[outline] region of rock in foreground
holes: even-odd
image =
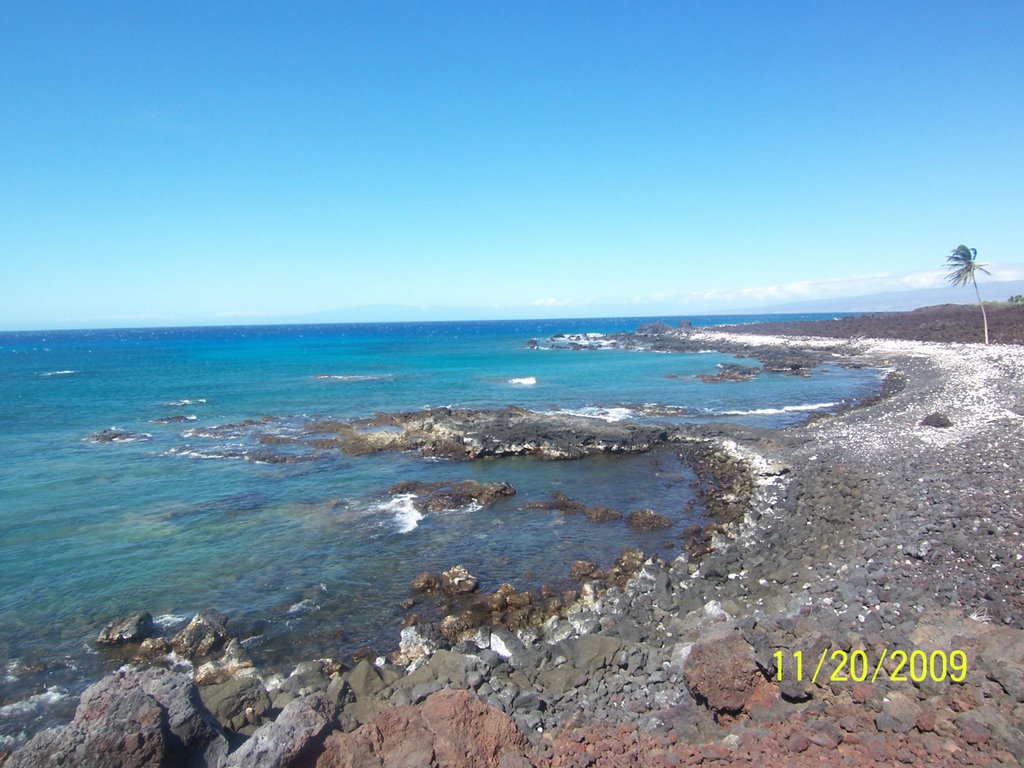
[[[49,768],[54,765],[73,766],[103,766],[107,768],[139,768],[172,765],[216,766],[221,764],[228,750],[228,742],[198,702],[195,687],[186,675],[157,668],[142,669],[126,668],[107,676],[84,692],[71,724],[40,732],[12,757],[9,768]]]
[[[407,706],[384,712],[373,721],[348,734],[335,733],[327,739],[324,752],[316,763],[317,768],[354,768],[358,766],[445,766],[449,768],[466,768],[529,765],[525,757],[526,741],[509,716],[482,702],[466,691],[444,690],[430,696],[418,707]]]

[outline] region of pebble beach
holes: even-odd
[[[750,490],[740,515],[724,516],[704,532],[708,546],[698,552],[670,549],[622,558],[619,582],[582,579],[578,591],[538,624],[516,628],[482,625],[449,636],[415,623],[402,632],[402,658],[366,658],[351,666],[331,660],[310,660],[285,677],[265,680],[245,662],[225,627],[195,619],[194,637],[217,637],[222,650],[187,674],[157,666],[127,666],[86,691],[72,724],[43,732],[7,759],[10,766],[50,765],[57,755],[76,765],[166,765],[185,756],[208,765],[488,765],[500,766],[851,765],[1019,765],[1024,756],[1024,539],[1024,475],[1021,465],[1024,412],[1024,348],[1010,345],[760,335],[719,328],[670,331],[692,344],[737,354],[771,347],[889,370],[881,397],[781,431],[710,424],[705,435]]]

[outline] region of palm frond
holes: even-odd
[[[947,256],[947,266],[950,270],[946,276],[947,280],[955,286],[974,284],[976,280],[976,272],[981,272],[989,274],[984,265],[976,262],[977,250],[964,245],[960,245]]]

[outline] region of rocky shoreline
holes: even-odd
[[[399,659],[362,659],[350,668],[333,660],[306,661],[285,679],[264,679],[251,665],[221,616],[203,614],[174,638],[140,640],[136,625],[110,628],[109,639],[123,638],[142,657],[161,658],[169,647],[192,662],[191,672],[129,665],[88,689],[72,724],[38,734],[4,765],[248,765],[659,766],[682,765],[1018,765],[1024,758],[1024,542],[1020,533],[1024,519],[1024,350],[1018,347],[756,336],[725,331],[658,328],[615,339],[615,343],[676,350],[716,349],[759,359],[766,369],[799,372],[826,359],[893,370],[883,398],[785,431],[713,428],[703,438],[641,425],[606,424],[610,432],[588,437],[591,420],[560,420],[539,440],[533,423],[507,442],[488,439],[488,418],[520,426],[518,408],[492,414],[444,414],[462,425],[454,431],[428,413],[379,416],[374,424],[315,427],[319,438],[342,441],[341,450],[431,450],[463,458],[528,451],[560,459],[592,450],[647,450],[655,444],[693,453],[714,527],[691,534],[685,553],[668,559],[626,552],[612,578],[597,580],[584,566],[577,594],[533,598],[522,622],[508,620],[509,592],[498,624],[465,618],[464,626],[411,624],[403,632]],[[963,651],[965,677],[954,683],[950,671],[900,676],[898,651],[938,661]],[[483,498],[509,489],[457,486],[432,489],[440,496]],[[856,654],[869,664],[863,680],[851,660]],[[846,681],[831,678],[846,653]],[[949,427],[921,424],[940,413]],[[458,572],[448,582],[467,584]]]

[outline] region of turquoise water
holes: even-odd
[[[809,378],[769,374],[747,382],[708,385],[693,378],[732,358],[718,354],[670,355],[641,352],[527,349],[526,340],[566,332],[633,330],[641,319],[401,324],[0,333],[0,663],[0,736],[8,741],[68,712],[80,688],[120,661],[91,645],[97,631],[110,617],[147,608],[169,626],[207,606],[227,612],[260,663],[281,668],[314,654],[344,656],[365,645],[387,652],[395,646],[410,579],[425,570],[464,564],[490,589],[507,580],[523,589],[566,580],[572,559],[589,558],[607,566],[628,542],[654,553],[664,546],[665,534],[635,534],[622,523],[593,524],[578,516],[524,508],[558,489],[582,501],[621,509],[653,508],[684,526],[691,474],[672,454],[550,462],[522,458],[466,463],[425,460],[411,453],[356,457],[303,448],[292,463],[266,463],[269,455],[286,450],[263,444],[268,436],[292,434],[315,416],[344,419],[429,406],[499,407],[511,404],[539,410],[575,410],[614,418],[645,402],[686,407],[685,420],[731,420],[772,427],[804,419],[812,407],[853,400],[878,389],[878,372],[825,367]],[[413,526],[406,506],[386,493],[390,484],[408,480],[508,480],[519,493],[486,509],[429,515]],[[88,436],[111,426],[147,439],[96,444]]]

